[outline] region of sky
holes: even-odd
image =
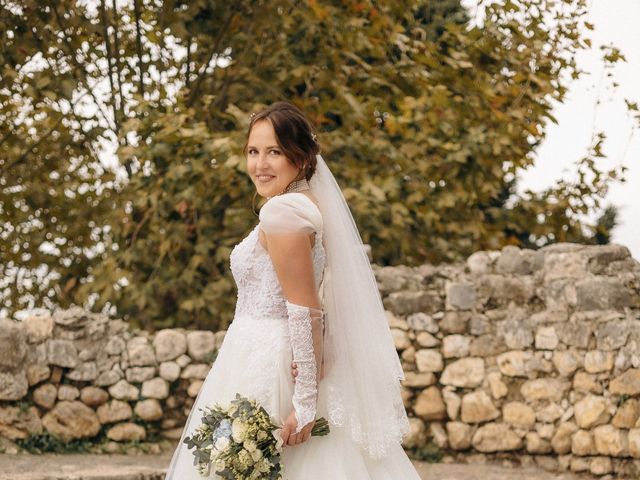
[[[569,91],[564,103],[555,107],[553,114],[558,121],[557,125],[550,123],[547,128],[547,136],[536,152],[537,160],[534,166],[521,175],[520,187],[538,191],[550,186],[558,179],[575,171],[572,164],[584,155],[589,146],[594,128],[604,131],[607,136],[603,149],[608,158],[600,159],[599,165],[604,171],[619,163],[627,167],[625,183],[615,184],[610,188],[604,203],[619,206],[619,225],[614,229],[612,242],[627,246],[636,260],[640,260],[640,131],[632,131],[633,122],[626,110],[624,98],[640,103],[640,29],[637,24],[640,19],[640,0],[591,0],[589,4],[589,21],[595,28],[589,35],[593,42],[590,50],[580,52],[576,58],[579,68],[588,72],[570,84]],[[614,89],[610,81],[600,82],[603,68],[600,46],[611,44],[619,48],[628,61],[615,65],[612,80],[620,85]],[[601,104],[597,105],[598,87],[601,83]]]

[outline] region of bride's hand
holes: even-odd
[[[291,363],[292,374],[293,378],[293,383],[295,383],[295,379],[298,373],[297,369],[297,365],[295,361]],[[324,379],[325,367],[324,360],[323,358],[320,370],[319,379],[320,380]]]
[[[305,442],[311,435],[311,431],[316,421],[314,420],[305,425],[298,434],[294,433],[297,427],[297,420],[295,416],[295,409],[286,418],[283,425],[281,435],[285,445],[293,446]]]

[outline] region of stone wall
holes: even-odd
[[[499,252],[476,252],[461,266],[384,267],[375,269],[397,348],[405,369],[404,399],[411,417],[412,435],[404,442],[407,446],[420,444],[429,439],[445,450],[467,456],[481,454],[503,456],[503,451],[550,468],[586,471],[599,475],[616,472],[616,478],[638,475],[640,453],[640,266],[621,245],[591,246],[560,244],[534,251],[508,247]]]
[[[174,440],[180,436],[186,417],[226,332],[188,331],[177,329],[160,330],[154,335],[140,331],[132,332],[124,321],[76,308],[56,311],[51,315],[30,316],[21,322],[0,318],[0,436],[8,440],[18,440],[47,433],[64,441],[87,439],[102,443],[108,451],[119,451],[115,442],[157,441],[163,438]]]
[[[507,247],[499,252],[476,252],[463,265],[374,268],[393,335],[407,376],[402,389],[413,431],[404,441],[408,449],[434,444],[448,454],[477,461],[488,455],[508,456],[554,468],[603,474],[635,475],[640,455],[640,266],[625,247],[559,244],[535,251]],[[194,399],[226,333],[165,329],[154,334],[130,331],[125,322],[74,308],[18,321],[0,319],[0,436],[13,441],[47,433],[64,440],[90,438],[114,450],[119,444],[177,438]]]

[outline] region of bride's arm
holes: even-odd
[[[285,298],[288,312],[289,329],[294,359],[297,365],[298,374],[296,378],[293,401],[298,421],[296,433],[315,418],[317,398],[318,382],[322,360],[323,326],[322,306],[316,289],[311,247],[308,234],[299,232],[283,234],[266,234],[266,248],[270,256]]]

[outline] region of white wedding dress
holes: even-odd
[[[279,425],[293,409],[292,401],[294,386],[291,365],[293,357],[288,328],[286,302],[269,255],[258,241],[260,222],[232,251],[230,257],[231,270],[238,289],[237,302],[234,317],[215,360],[196,399],[182,436],[189,435],[201,421],[201,409],[215,403],[228,403],[237,393],[258,400]],[[312,436],[305,442],[292,446],[283,446],[281,460],[283,467],[283,480],[421,480],[407,455],[399,443],[382,459],[371,459],[353,442],[344,428],[330,424],[330,433],[325,436]],[[283,195],[287,197],[286,208],[295,209],[295,215],[312,225],[316,235],[312,253],[316,285],[320,287],[326,259],[322,238],[322,217],[315,203],[301,192],[291,192]],[[193,454],[180,439],[166,477],[167,480],[195,480],[201,478],[193,464]],[[327,409],[326,392],[320,379],[318,390],[316,418],[330,418]]]

